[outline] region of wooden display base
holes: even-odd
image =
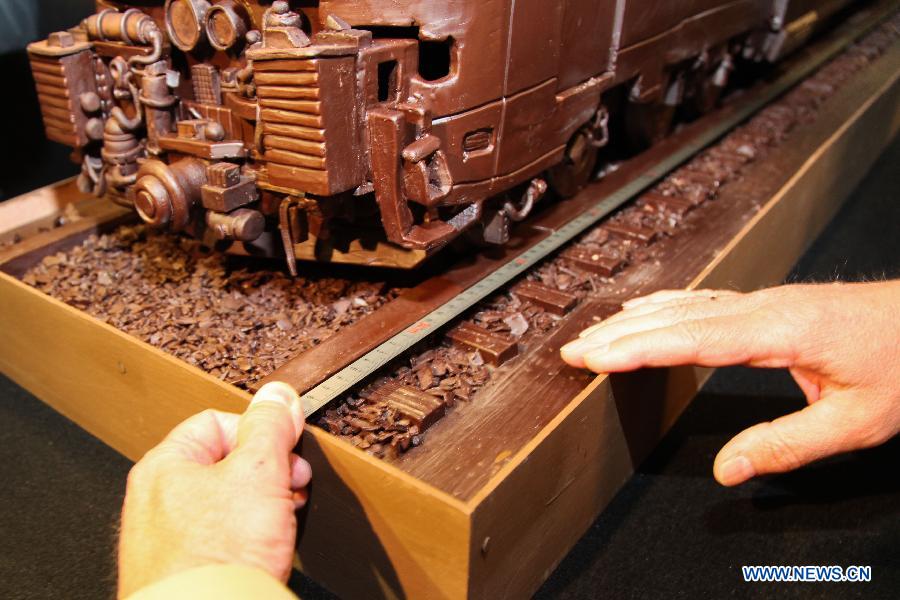
[[[453,445],[429,438],[431,470],[411,452],[396,464],[378,460],[313,426],[303,434],[302,451],[315,472],[310,505],[302,516],[297,566],[333,591],[346,597],[484,598],[521,597],[532,593],[565,555],[684,408],[709,373],[702,369],[681,369],[611,382],[607,376],[586,380],[584,374],[563,368],[554,357],[557,347],[583,324],[574,319],[557,334],[537,365],[552,365],[550,381],[566,379],[578,383],[578,392],[559,386],[551,403],[540,393],[521,393],[518,411],[524,415],[538,403],[554,407],[537,423],[494,433],[506,440],[493,470],[453,459]],[[90,204],[68,183],[47,188],[0,205],[0,238],[30,233],[73,201],[94,217],[37,235],[0,253],[0,367],[9,377],[130,459],[137,459],[179,422],[204,408],[241,412],[249,395],[24,284],[17,277],[47,254],[77,243],[90,233],[114,225],[123,215],[122,210]],[[718,220],[732,224],[718,229],[719,237],[679,241],[682,249],[654,269],[679,273],[687,287],[727,287],[747,290],[779,282],[840,206],[900,127],[900,52],[896,46],[833,95],[812,125],[805,125],[757,169],[769,169],[777,182],[763,206],[717,204]],[[436,482],[437,463],[442,471],[483,472],[460,493]],[[688,251],[703,260],[683,261]],[[645,400],[639,405],[626,400],[632,396]],[[446,445],[446,458],[433,458]]]

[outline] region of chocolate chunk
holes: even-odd
[[[658,236],[658,232],[648,227],[633,225],[620,222],[609,222],[602,226],[611,233],[632,241],[646,246],[654,242]]]
[[[620,271],[625,266],[625,261],[619,258],[613,258],[597,252],[593,252],[587,249],[574,246],[560,253],[560,257],[577,267],[600,275],[604,277],[611,277]]]
[[[419,431],[424,431],[444,415],[444,403],[438,400],[432,395],[406,385],[402,385],[395,381],[389,380],[372,386],[365,391],[365,399],[372,403],[382,402],[400,414],[406,419],[415,424]]]
[[[500,365],[515,357],[518,353],[518,347],[516,342],[492,333],[488,330],[468,322],[464,322],[448,333],[447,337],[455,343],[467,349],[479,351],[483,357],[496,366]]]
[[[577,304],[578,300],[574,294],[559,291],[547,286],[532,281],[526,280],[516,285],[512,291],[519,296],[532,302],[550,312],[557,315],[564,315],[571,311]]]

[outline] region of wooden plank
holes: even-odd
[[[28,269],[46,256],[71,247],[96,234],[110,231],[118,226],[135,220],[136,216],[132,211],[116,205],[108,204],[98,213],[31,236],[18,243],[0,251],[0,264],[6,273],[16,276],[21,276]]]
[[[0,203],[0,239],[34,223],[39,220],[58,216],[63,212],[66,206],[87,197],[77,189],[75,177],[64,181],[43,187],[6,201]]]
[[[301,513],[300,540],[297,567],[312,578],[325,583],[332,592],[347,598],[465,598],[467,588],[470,545],[468,508],[462,503],[421,483],[381,460],[372,457],[318,428],[309,428],[302,441],[302,454],[312,465],[314,476],[308,509]]]

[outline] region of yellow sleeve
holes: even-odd
[[[255,568],[237,565],[209,565],[180,572],[144,588],[129,596],[127,600],[239,600],[263,598],[274,600],[297,600],[296,596],[287,589],[282,583],[263,571]]]

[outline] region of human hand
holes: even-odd
[[[881,444],[900,432],[900,305],[900,281],[859,284],[789,285],[743,294],[726,291],[665,291],[624,303],[623,311],[584,331],[579,339],[562,348],[562,356],[569,364],[599,372],[627,371],[641,368],[691,364],[712,367],[742,364],[756,367],[788,368],[810,404],[801,411],[746,429],[724,446],[715,459],[714,476],[725,486],[738,485],[757,475],[789,471],[824,457]]]
[[[119,597],[126,597],[144,587],[183,570],[210,564],[235,564],[256,567],[286,582],[291,570],[297,532],[296,510],[304,505],[311,472],[309,464],[293,452],[305,422],[296,392],[284,383],[270,383],[261,388],[243,415],[207,410],[180,424],[156,447],[148,452],[130,471],[122,515],[119,548]]]

